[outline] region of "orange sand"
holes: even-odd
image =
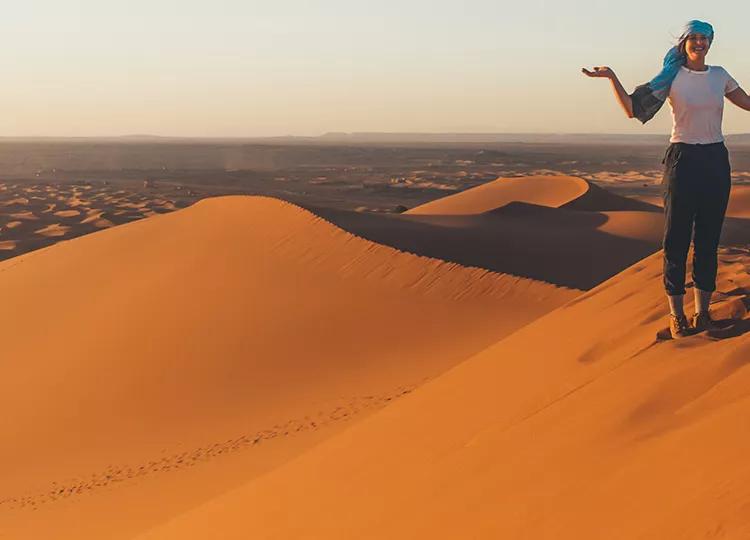
[[[750,186],[746,185],[736,185],[732,187],[729,204],[727,211],[727,215],[733,217],[750,218]]]
[[[202,201],[189,208],[85,236],[0,263],[0,289],[5,309],[0,312],[4,356],[0,406],[15,413],[2,417],[0,433],[11,434],[13,444],[0,444],[0,532],[15,538],[129,538],[274,467],[347,425],[347,418],[358,418],[384,405],[578,294],[572,290],[408,254],[355,237],[291,204],[261,197],[224,197]],[[47,306],[60,306],[59,315]]]
[[[723,330],[675,342],[662,339],[666,315],[659,253],[632,264],[643,251],[656,252],[660,213],[650,205],[617,197],[569,176],[503,180],[425,205],[416,215],[375,217],[353,212],[319,212],[346,229],[407,243],[411,254],[356,236],[297,206],[264,197],[222,197],[202,201],[189,208],[108,229],[0,262],[0,341],[3,347],[0,399],[0,538],[27,539],[326,539],[473,538],[586,539],[750,537],[750,430],[750,371],[750,252],[745,219],[729,220],[727,237],[742,245],[722,248],[715,316],[726,319]],[[586,293],[537,281],[416,255],[433,249],[470,258],[503,235],[501,254],[523,259],[517,268],[529,274],[542,258],[533,259],[535,241],[565,253],[581,242],[607,256],[576,259],[579,267],[550,259],[549,272],[590,272],[592,279],[629,267]]]
[[[55,223],[41,229],[36,230],[35,233],[44,236],[52,237],[56,237],[66,235],[64,234],[71,228],[57,223]]]
[[[715,306],[717,315],[736,318],[724,334],[694,336],[682,342],[656,341],[666,314],[661,290],[659,254],[639,263],[587,294],[517,332],[387,408],[256,481],[211,500],[142,536],[141,540],[219,537],[224,539],[261,538],[395,539],[400,538],[569,538],[584,539],[747,538],[750,533],[750,467],[747,456],[750,451],[750,370],[750,320],[745,306],[750,305],[750,250],[724,252],[720,289],[728,295]]]
[[[404,213],[415,215],[467,215],[478,214],[499,208],[511,202],[522,202],[546,206],[558,207],[583,195],[589,188],[587,182],[579,178],[562,176],[530,176],[518,178],[502,178],[475,188],[436,200],[411,209]]]

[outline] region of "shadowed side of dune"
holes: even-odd
[[[657,340],[667,313],[660,282],[661,264],[658,254],[640,262],[595,289],[506,338],[389,407],[265,477],[226,494],[142,536],[138,540],[168,540],[217,534],[228,540],[247,538],[405,539],[410,538],[529,538],[584,539],[745,538],[750,531],[750,464],[750,430],[746,421],[750,406],[750,249],[722,249],[718,296],[712,308],[725,330],[695,335],[678,342]]]
[[[659,249],[661,241],[661,218],[658,214],[640,213],[647,223],[645,232],[634,238],[622,235],[622,227],[615,228],[618,235],[603,231],[610,217],[603,213],[573,211],[514,202],[479,216],[436,216],[380,215],[316,208],[311,209],[341,227],[365,238],[406,251],[450,261],[580,289],[590,289],[635,262]]]
[[[729,202],[726,214],[727,218],[750,218],[750,186],[746,185],[733,185],[731,190]],[[660,211],[663,206],[663,199],[661,195],[653,195],[651,196],[635,196],[630,199],[646,204],[658,207]]]
[[[603,212],[606,211],[636,211],[660,213],[662,212],[661,208],[643,201],[618,195],[608,191],[591,182],[587,182],[589,187],[587,191],[571,201],[560,206],[563,208],[571,210]]]
[[[498,179],[494,182],[434,201],[405,214],[393,215],[356,213],[309,206],[311,210],[343,228],[371,240],[413,253],[581,289],[590,289],[637,261],[661,248],[664,222],[661,208],[638,200],[616,195],[580,178],[570,177],[542,176]],[[750,242],[750,227],[745,219],[728,217],[724,226],[722,242],[729,245],[742,245]]]

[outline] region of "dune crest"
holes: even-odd
[[[627,267],[660,249],[663,236],[663,217],[661,208],[646,202],[615,194],[581,178],[565,176],[505,178],[440,199],[401,214],[372,214],[312,207],[313,211],[345,229],[368,239],[410,252],[579,289],[590,289]],[[744,245],[750,242],[750,228],[746,219],[728,217],[723,228],[722,243],[728,245]]]
[[[405,214],[414,215],[474,215],[494,210],[512,202],[520,202],[553,207],[559,207],[584,195],[589,190],[589,184],[583,179],[570,176],[553,176],[529,176],[514,178],[501,178],[462,192],[435,200],[408,210]]]

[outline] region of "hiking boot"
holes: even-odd
[[[711,317],[709,311],[703,311],[693,315],[692,320],[692,326],[695,332],[710,331],[719,329],[718,325],[715,322]]]
[[[671,315],[669,316],[670,322],[669,326],[672,339],[677,339],[689,336],[690,334],[690,327],[687,319],[684,314],[679,316]]]

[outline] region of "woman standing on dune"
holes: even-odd
[[[706,65],[705,59],[714,37],[714,31],[710,23],[694,20],[686,24],[677,44],[665,56],[662,70],[653,80],[636,88],[632,94],[627,93],[611,68],[602,66],[582,70],[587,76],[607,78],[611,81],[616,97],[630,119],[634,117],[644,123],[651,119],[668,99],[672,111],[673,125],[671,139],[664,158],[664,198],[665,226],[663,243],[664,259],[664,283],[670,307],[670,330],[674,339],[715,327],[709,313],[711,296],[716,287],[717,251],[731,186],[731,172],[728,154],[721,129],[725,96],[738,107],[750,111],[750,97],[723,67]],[[694,230],[693,278],[695,303],[695,312],[690,325],[684,312],[686,261]]]

